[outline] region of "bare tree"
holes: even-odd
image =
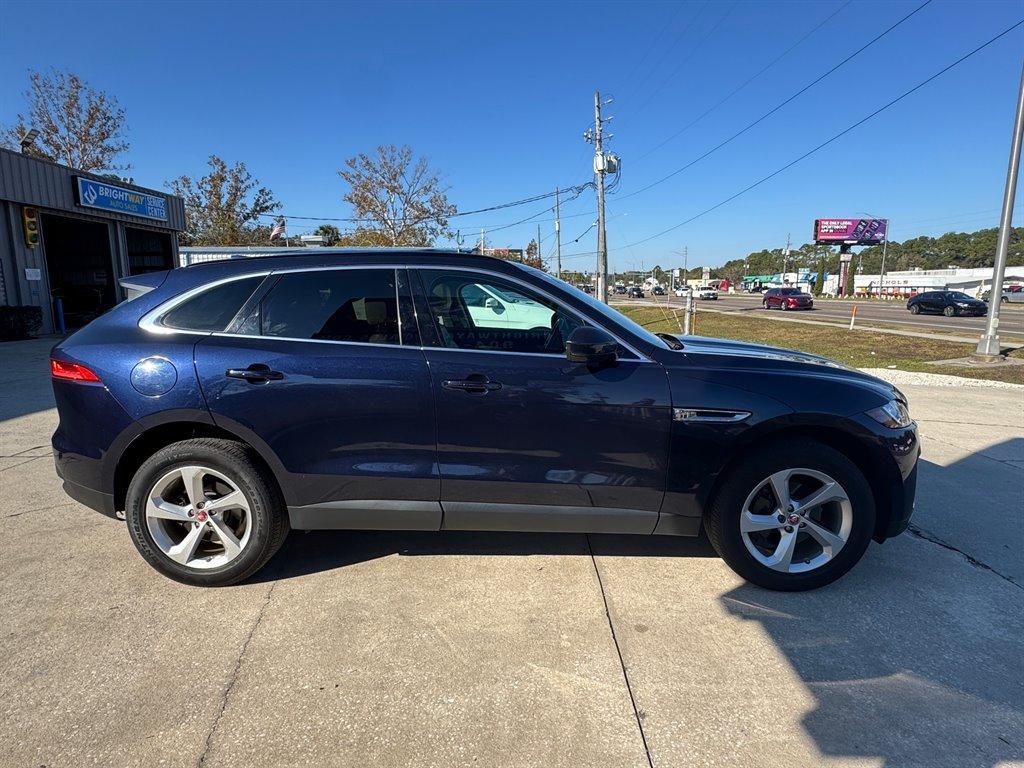
[[[375,158],[363,153],[346,160],[346,168],[338,172],[350,188],[342,197],[353,206],[356,217],[369,219],[369,229],[383,235],[383,244],[409,246],[430,246],[439,236],[452,236],[447,222],[457,209],[448,199],[439,174],[431,169],[425,157],[414,161],[412,149],[408,146],[382,145],[377,148]],[[366,234],[363,239],[378,239]]]
[[[27,154],[62,163],[78,170],[111,173],[125,170],[130,166],[114,164],[115,159],[127,151],[130,145],[124,137],[125,115],[116,98],[94,89],[73,73],[54,70],[48,73],[30,72],[29,89],[23,93],[28,106],[27,115],[18,114],[16,124],[3,130],[2,139],[6,146],[17,148],[26,132],[33,127],[39,131],[39,137],[26,150]]]
[[[269,241],[270,227],[260,223],[260,217],[278,210],[281,206],[269,189],[260,186],[241,161],[230,167],[219,156],[211,155],[208,161],[210,172],[197,180],[184,175],[167,183],[168,188],[184,199],[186,229],[182,239],[189,245],[244,245],[262,243]]]

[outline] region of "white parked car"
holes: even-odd
[[[705,300],[718,300],[718,290],[705,286],[697,289],[695,294],[698,299]]]
[[[491,285],[467,284],[462,287],[460,293],[468,309],[474,325],[479,328],[503,328],[527,330],[551,328],[553,310],[523,295],[507,289],[500,290]]]

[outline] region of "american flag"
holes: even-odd
[[[286,223],[284,217],[279,217],[271,231],[270,236],[271,242],[276,237],[283,236],[285,235]]]

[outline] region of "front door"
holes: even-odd
[[[238,321],[237,332],[206,337],[195,346],[196,365],[204,395],[216,422],[264,446],[279,463],[293,528],[390,528],[436,530],[440,527],[439,482],[436,467],[436,445],[430,377],[411,317],[400,323],[399,310],[402,270],[379,268],[343,268],[283,273],[262,296],[250,301],[252,314]]]
[[[417,285],[420,325],[434,387],[444,527],[451,529],[652,532],[665,491],[671,411],[667,377],[662,367],[624,348],[616,365],[595,371],[566,360],[563,343],[572,329],[587,321],[532,287],[488,273],[456,270],[421,270]],[[480,287],[518,306],[529,328],[515,328],[474,311],[470,302]]]

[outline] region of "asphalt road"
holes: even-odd
[[[754,765],[953,768],[1009,766],[1024,760],[1024,532],[1020,489],[1024,486],[1024,390],[969,383],[939,388],[928,375],[900,383],[922,428],[924,448],[914,532],[870,548],[862,564],[840,582],[810,594],[775,594],[744,584],[700,541],[660,538],[538,535],[327,532],[293,535],[269,566],[244,585],[207,591],[170,582],[146,566],[133,550],[125,526],[74,503],[61,492],[47,445],[56,421],[45,362],[50,341],[0,344],[0,766],[401,766],[676,767]]]
[[[857,325],[869,325],[873,323],[896,326],[909,330],[932,331],[970,335],[980,335],[985,326],[985,317],[958,317],[948,318],[942,315],[912,315],[906,310],[904,301],[883,302],[849,301],[815,299],[815,307],[811,310],[793,312],[794,316],[831,321],[849,321],[854,303],[857,307]],[[698,301],[698,309],[703,308],[726,311],[749,312],[757,316],[764,314],[778,314],[778,310],[765,311],[762,307],[760,294],[723,294],[717,301]],[[1000,318],[1000,329],[1002,334],[1024,341],[1024,310],[1014,307],[1003,309]],[[672,304],[682,306],[686,299],[671,297],[653,297],[649,295],[642,301],[651,302],[669,300]]]

